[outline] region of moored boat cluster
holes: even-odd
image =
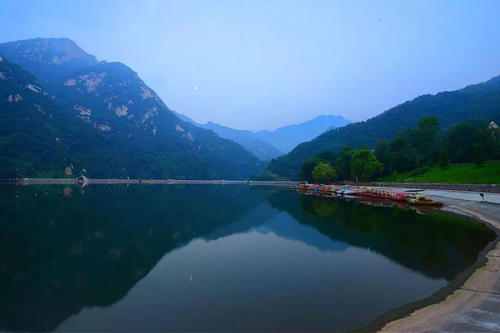
[[[389,200],[397,202],[404,202],[412,205],[435,206],[442,206],[443,203],[431,199],[419,193],[422,190],[414,190],[398,191],[391,188],[364,186],[336,185],[308,184],[302,183],[292,188],[302,193],[322,195],[328,197],[343,197],[347,196],[380,199]]]

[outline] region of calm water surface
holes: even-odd
[[[301,195],[284,189],[268,187],[255,188],[242,185],[164,185],[112,186],[102,185],[85,188],[50,186],[0,187],[0,330],[10,331],[155,330],[248,330],[327,330],[344,331],[366,326],[378,316],[401,305],[430,296],[470,265],[495,234],[484,226],[455,217],[432,214],[421,215],[410,209],[365,206],[353,201],[342,201]]]

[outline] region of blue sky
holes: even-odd
[[[123,62],[137,72],[145,82],[155,90],[169,107],[200,122],[212,121],[236,128],[258,130],[304,121],[321,114],[340,114],[351,120],[364,120],[400,103],[426,93],[457,89],[469,84],[481,82],[500,74],[500,1],[373,1],[293,1],[242,1],[207,0],[197,1],[91,1],[66,0],[62,1],[19,1],[1,0],[0,5],[0,42],[38,37],[69,37],[100,60]]]

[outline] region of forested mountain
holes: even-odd
[[[381,139],[392,139],[399,131],[415,126],[419,119],[426,116],[435,115],[438,119],[441,126],[444,130],[454,123],[470,120],[480,120],[485,121],[498,120],[500,116],[500,75],[486,82],[469,86],[460,90],[439,93],[434,95],[424,95],[399,105],[377,116],[366,121],[354,123],[346,126],[328,131],[308,142],[301,144],[288,154],[272,161],[268,168],[268,174],[276,176],[293,178],[297,177],[302,163],[308,158],[326,150],[338,152],[345,146],[374,148],[377,141]]]
[[[221,137],[234,141],[240,144],[259,158],[264,161],[269,161],[284,154],[284,153],[275,147],[270,143],[260,138],[253,132],[246,130],[239,130],[227,127],[212,122],[208,122],[202,125],[203,128],[212,130]]]
[[[70,133],[77,123],[68,115],[57,108],[37,81],[34,76],[28,73],[18,66],[9,62],[4,58],[0,56],[0,152],[0,177],[14,176],[18,174],[26,175],[28,174],[39,175],[44,172],[51,172],[55,167],[61,171],[70,163],[64,159],[71,160],[71,156],[66,156],[72,141]]]
[[[262,171],[263,163],[237,143],[219,137],[211,131],[206,130],[180,120],[142,80],[128,67],[120,63],[99,62],[68,39],[34,39],[0,44],[0,54],[5,58],[0,78],[2,114],[0,132],[2,151],[8,150],[11,154],[3,158],[0,170],[1,176],[34,176],[47,173],[49,169],[52,176],[62,175],[63,168],[69,165],[78,173],[85,173],[91,177],[194,178],[245,178]],[[33,73],[35,77],[7,61],[11,61]],[[39,108],[52,111],[42,113]]]
[[[259,158],[265,162],[278,157],[291,150],[300,143],[308,141],[329,129],[335,128],[351,123],[349,121],[340,116],[323,115],[302,123],[280,127],[273,131],[265,130],[255,132],[247,130],[239,130],[231,128],[211,122],[203,124],[197,123],[188,117],[181,114],[176,113],[180,119],[191,123],[203,128],[212,130],[221,137],[234,141],[240,144]]]
[[[261,160],[264,161],[269,161],[284,154],[284,153],[280,151],[271,144],[259,138],[255,133],[248,130],[239,130],[220,125],[212,122],[208,122],[204,124],[198,123],[186,116],[175,112],[175,113],[180,119],[195,125],[199,127],[211,130],[219,136],[233,141],[241,145]]]
[[[344,126],[352,122],[340,116],[326,115],[322,115],[308,121],[302,123],[284,126],[278,128],[273,131],[265,130],[256,132],[256,135],[260,138],[272,144],[273,146],[286,153],[290,152],[293,149],[299,144],[310,140],[321,134],[329,129]]]
[[[323,115],[299,124],[289,125],[281,127],[273,131],[265,130],[255,132],[247,130],[239,130],[227,127],[216,123],[210,122],[203,124],[197,123],[188,117],[180,114],[176,113],[180,119],[191,123],[202,128],[209,129],[213,131],[221,137],[231,140],[240,144],[256,156],[263,161],[268,161],[278,157],[289,151],[302,142],[308,141],[327,130],[332,128],[336,128],[351,123],[349,121],[340,116]]]

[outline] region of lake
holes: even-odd
[[[92,185],[88,187],[40,186],[0,186],[0,331],[83,331],[87,330],[160,331],[170,330],[193,331],[283,330],[290,331],[345,331],[367,326],[379,316],[403,305],[428,297],[445,286],[474,263],[485,246],[495,238],[495,233],[482,224],[454,216],[417,211],[413,209],[365,205],[353,200],[338,200],[304,195],[278,187],[254,187],[242,185]]]

